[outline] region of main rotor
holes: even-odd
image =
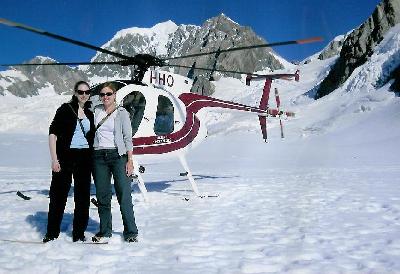
[[[294,44],[302,44],[322,41],[322,37],[314,37],[306,39],[296,40],[247,46],[229,48],[227,49],[219,49],[215,51],[202,52],[186,55],[165,58],[161,58],[148,54],[137,54],[134,56],[129,56],[103,48],[99,47],[80,41],[69,38],[26,25],[8,20],[9,19],[0,18],[0,24],[21,29],[58,40],[62,41],[82,47],[87,48],[109,55],[119,58],[115,61],[91,62],[70,62],[48,63],[34,63],[12,64],[0,64],[0,66],[36,66],[83,65],[110,65],[131,66],[131,80],[135,83],[141,83],[146,71],[151,67],[175,67],[202,70],[207,71],[244,74],[254,76],[265,76],[256,74],[252,71],[236,71],[205,68],[172,64],[168,61],[186,58],[191,58],[208,55],[219,55],[220,53],[254,49],[259,48],[265,48],[279,46]]]

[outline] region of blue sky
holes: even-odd
[[[2,0],[1,4],[0,17],[25,24],[74,39],[100,46],[109,41],[118,30],[131,27],[151,27],[160,22],[171,20],[178,24],[188,24],[201,25],[204,21],[221,13],[225,14],[241,25],[251,27],[258,35],[271,42],[301,39],[316,36],[322,36],[325,41],[313,44],[285,46],[274,49],[287,60],[301,60],[320,50],[334,37],[357,27],[368,18],[380,0],[257,0],[253,1],[245,0],[156,0],[152,1],[140,0],[67,0],[63,1],[55,0],[32,0],[28,1]],[[0,63],[19,63],[30,59],[37,55],[48,56],[61,62],[82,61],[88,61],[96,53],[91,50],[79,47],[11,27],[0,25],[0,34],[2,38],[0,45]]]

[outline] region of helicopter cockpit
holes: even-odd
[[[144,115],[144,112],[146,104],[146,100],[142,93],[138,91],[134,91],[125,96],[122,103],[123,107],[127,110],[130,116],[131,123],[132,127],[132,136],[134,136],[137,131],[142,120]]]
[[[154,131],[156,135],[166,135],[172,133],[174,130],[174,110],[173,105],[169,98],[165,96],[159,95],[155,122],[154,123]]]
[[[150,91],[145,92],[148,87],[134,84],[134,85],[129,81],[119,80],[107,82],[112,84],[117,91],[117,103],[129,112],[132,128],[132,136],[139,135],[138,130],[144,120],[145,122],[140,131],[142,133],[160,136],[170,134],[176,129],[175,127],[176,119],[174,113],[175,109],[173,103],[169,97],[162,95],[158,92]],[[101,103],[101,99],[97,96],[105,83],[92,87],[92,97],[91,97],[93,108]],[[136,87],[132,90],[132,86]]]

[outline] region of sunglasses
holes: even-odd
[[[99,93],[100,98],[101,97],[108,96],[109,97],[113,95],[115,93],[111,92],[106,92],[108,93]]]
[[[80,90],[75,91],[80,95],[87,94],[85,95],[90,95],[91,91],[90,93],[90,90],[88,90],[84,91]]]

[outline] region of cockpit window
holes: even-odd
[[[133,137],[136,133],[138,129],[143,118],[146,102],[145,98],[141,92],[137,91],[133,91],[124,97],[123,102],[123,106],[129,113],[130,118],[132,127],[132,135]]]
[[[154,131],[156,135],[164,135],[172,133],[174,129],[174,110],[173,105],[169,98],[160,95],[158,98],[158,103],[155,122],[154,125]]]

